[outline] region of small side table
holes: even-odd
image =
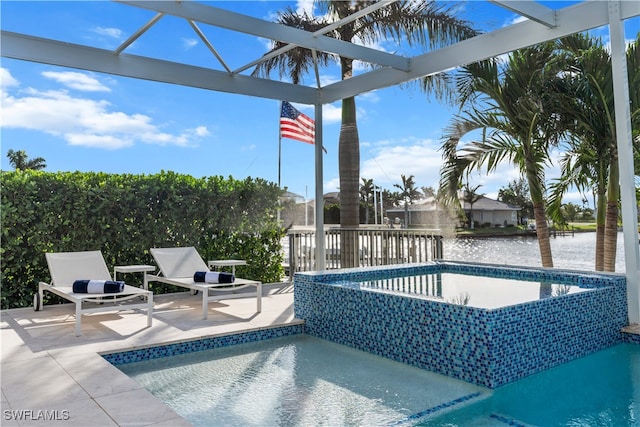
[[[116,275],[118,272],[123,274],[130,273],[138,273],[143,272],[143,286],[145,290],[148,290],[147,272],[155,271],[156,267],[149,265],[127,265],[125,266],[114,266],[114,280],[117,280]]]
[[[240,266],[247,265],[247,262],[244,260],[230,259],[225,260],[218,260],[208,261],[209,268],[222,267],[232,267],[232,273],[235,277],[235,267]]]

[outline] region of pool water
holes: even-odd
[[[448,303],[487,309],[503,307],[534,301],[546,298],[587,291],[588,289],[573,285],[545,283],[538,281],[531,281],[454,273],[433,273],[419,275],[395,277],[359,282],[361,289],[389,293],[400,293],[424,297]]]
[[[550,426],[632,426],[640,424],[640,345],[621,344],[493,390],[467,383],[307,335],[285,337],[117,366],[195,426],[237,425],[252,426],[329,425],[333,426],[392,425],[485,426],[491,425]]]
[[[117,366],[195,426],[291,426],[295,425],[318,426],[349,426],[412,425],[417,420],[430,414],[489,396],[487,389],[307,335],[284,337]]]
[[[612,347],[515,382],[494,390],[491,398],[419,424],[425,426],[477,426],[500,425],[532,426],[614,427],[640,426],[640,346],[636,344],[619,344]]]

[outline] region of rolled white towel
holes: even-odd
[[[89,293],[93,294],[112,293],[118,293],[123,291],[125,283],[122,281],[100,280],[88,280],[84,279],[74,281],[73,286],[73,293]]]
[[[234,283],[235,279],[234,275],[230,273],[209,271],[200,271],[195,273],[193,278],[194,282],[214,284]]]

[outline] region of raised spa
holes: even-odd
[[[622,329],[627,323],[626,282],[623,275],[450,262],[429,263],[334,271],[296,273],[294,280],[294,309],[296,317],[305,321],[305,333],[473,383],[494,388],[613,345],[622,340]]]

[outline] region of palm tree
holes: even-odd
[[[558,100],[562,82],[558,73],[557,63],[554,59],[555,45],[550,42],[512,52],[502,68],[495,60],[476,63],[463,67],[458,85],[460,92],[461,110],[468,107],[445,130],[443,149],[444,162],[441,171],[441,187],[449,202],[458,203],[456,194],[464,174],[474,169],[486,168],[487,173],[492,172],[505,161],[513,163],[527,180],[533,207],[542,266],[551,268],[553,264],[545,207],[545,190],[544,167],[550,162],[549,151],[551,146],[557,144],[563,134],[564,124],[561,117],[554,112],[558,110]],[[472,131],[482,131],[482,137],[461,147],[461,139]]]
[[[470,209],[470,219],[469,217],[470,224],[470,228],[474,230],[474,222],[475,224],[473,213],[473,205],[484,196],[475,192],[482,186],[478,185],[472,188],[470,186],[468,183],[466,183],[463,190],[463,202],[469,203]]]
[[[411,46],[416,44],[431,48],[447,45],[477,35],[465,21],[454,18],[452,11],[441,2],[401,0],[388,5],[347,23],[324,35],[348,42],[374,43],[389,38],[398,43],[406,43]],[[355,97],[349,97],[342,100],[342,118],[339,139],[339,168],[341,209],[340,220],[341,228],[354,228],[359,226],[359,204],[360,156]],[[326,12],[326,18],[313,18],[306,14],[298,15],[290,8],[278,15],[277,23],[311,31],[315,31],[367,8],[377,2],[361,0],[339,1],[317,0],[322,12]],[[322,52],[317,52],[302,48],[295,48],[261,63],[255,68],[254,75],[267,75],[274,70],[278,70],[281,77],[288,75],[295,84],[299,83],[304,75],[310,71],[317,60],[317,65],[326,65],[332,57]],[[353,58],[340,57],[341,79],[345,80],[353,76]],[[425,83],[422,88],[435,91],[436,95],[444,96],[446,92],[446,85]],[[275,41],[271,52],[286,46],[281,42]],[[346,248],[340,253],[357,253],[357,248]],[[342,261],[344,267],[353,266],[347,258]]]
[[[365,211],[365,224],[369,224],[369,213],[372,206],[374,185],[373,187],[373,179],[362,178],[362,183],[360,186],[360,200]]]
[[[398,188],[400,191],[398,196],[399,200],[403,202],[404,208],[404,220],[405,228],[408,228],[409,224],[408,207],[415,200],[419,199],[422,195],[419,190],[415,186],[414,175],[407,177],[403,174],[401,174],[402,184],[394,184],[394,187]]]
[[[431,186],[424,186],[420,188],[422,192],[425,197],[430,197],[437,198],[437,191]]]
[[[571,185],[584,191],[588,188],[592,188],[596,197],[596,249],[595,270],[600,271],[615,271],[618,222],[618,204],[620,195],[619,174],[615,121],[615,110],[611,61],[610,55],[600,40],[589,36],[576,34],[561,40],[560,48],[567,54],[568,72],[565,77],[571,84],[576,92],[562,113],[575,121],[576,125],[572,132],[573,138],[571,144],[562,161],[562,177],[554,184],[550,204],[550,213],[558,217],[562,196]],[[631,98],[632,125],[638,133],[640,129],[640,73],[633,65],[640,65],[639,53],[636,42],[627,49],[627,56]]]
[[[34,170],[40,170],[46,168],[46,162],[44,158],[40,157],[29,159],[25,150],[21,150],[15,151],[12,149],[8,149],[7,156],[11,165],[17,170],[25,170],[29,169]]]

